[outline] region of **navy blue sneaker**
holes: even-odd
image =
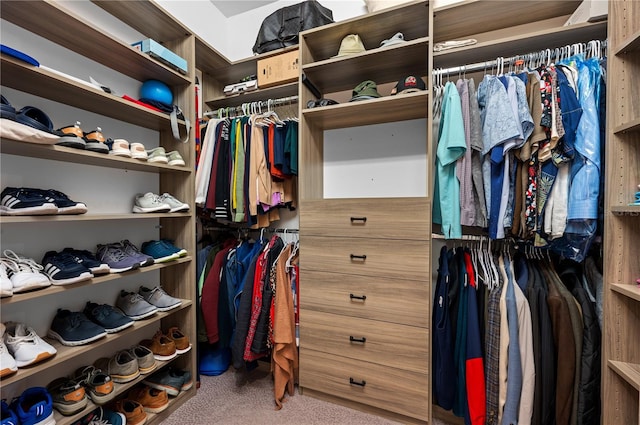
[[[74,312],[64,309],[58,309],[57,313],[54,318],[48,333],[48,336],[59,340],[62,344],[70,346],[85,345],[108,335],[104,328],[92,322],[82,312]]]
[[[47,201],[54,203],[58,208],[57,214],[73,215],[76,214],[83,214],[87,212],[87,207],[84,203],[71,200],[67,195],[62,192],[52,189],[44,190],[41,191],[43,195]]]
[[[73,255],[67,252],[62,252],[58,253],[54,251],[48,251],[44,256],[41,263],[43,265],[45,274],[49,277],[53,285],[63,285],[75,283],[91,279],[93,275],[90,270],[86,267]]]
[[[132,326],[134,322],[131,318],[119,312],[113,307],[107,304],[100,304],[89,302],[87,302],[83,312],[90,320],[104,328],[107,333],[114,333]]]
[[[24,188],[6,187],[0,195],[0,215],[22,216],[23,215],[53,215],[58,213],[58,208],[55,203],[45,198],[39,189]]]
[[[141,249],[142,253],[149,255],[155,259],[155,263],[161,263],[171,261],[179,258],[180,256],[175,249],[170,246],[165,242],[160,240],[152,240],[143,243]]]
[[[83,265],[90,270],[93,275],[106,274],[110,272],[110,268],[109,265],[98,260],[90,251],[86,250],[78,250],[71,248],[64,248],[63,251],[72,255]]]
[[[56,423],[54,418],[52,397],[44,387],[32,387],[25,390],[11,405],[11,410],[13,410],[18,418],[20,424],[37,425],[51,425]]]
[[[14,411],[12,411],[3,399],[1,402],[1,425],[19,425],[18,419]]]

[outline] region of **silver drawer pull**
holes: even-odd
[[[349,338],[350,342],[365,343],[366,341],[366,337],[359,338],[353,337],[355,336],[350,336]]]
[[[358,296],[351,293],[349,295],[351,300],[355,300],[354,299],[365,301],[367,297],[365,296],[367,295]]]
[[[349,379],[349,383],[352,385],[355,385],[363,387],[366,385],[366,381],[365,380],[357,381],[350,377]]]
[[[350,254],[351,261],[352,260],[357,259],[365,261],[367,257],[366,255],[360,255]]]

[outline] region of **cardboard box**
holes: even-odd
[[[151,39],[146,39],[132,44],[133,47],[143,52],[148,54],[155,59],[183,74],[187,74],[187,61],[155,41]]]
[[[298,50],[296,49],[291,51],[263,59],[257,60],[257,75],[259,88],[264,88],[296,81],[299,74],[299,67]]]

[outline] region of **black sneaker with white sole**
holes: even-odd
[[[48,202],[52,202],[56,205],[58,210],[57,213],[66,215],[83,214],[87,212],[87,207],[84,203],[71,200],[67,195],[62,192],[52,189],[44,190],[41,191],[43,195]]]
[[[62,252],[67,252],[72,255],[76,257],[79,262],[90,270],[93,275],[106,274],[110,273],[110,269],[109,265],[98,260],[92,253],[87,250],[79,250],[71,248],[65,248]]]
[[[58,309],[48,332],[49,337],[57,339],[63,344],[69,346],[74,346],[87,344],[91,342],[106,336],[107,334],[104,328],[91,321],[82,312],[74,312],[64,309]]]
[[[6,187],[0,195],[0,215],[14,215],[18,216],[25,215],[50,215],[58,213],[58,207],[53,201],[49,200],[45,197],[40,189]]]
[[[75,283],[90,279],[94,276],[89,269],[79,262],[77,257],[68,252],[62,252],[48,251],[44,256],[42,262],[45,272],[53,285],[63,285]]]

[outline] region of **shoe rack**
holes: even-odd
[[[132,103],[119,96],[101,91],[49,70],[29,65],[2,54],[0,65],[3,87],[75,108],[91,116],[98,115],[156,135],[156,139],[143,141],[147,150],[161,145],[168,152],[176,149],[185,160],[186,166],[171,166],[54,145],[41,145],[6,139],[0,141],[3,162],[18,158],[22,161],[35,161],[24,173],[37,172],[38,164],[54,162],[61,167],[78,167],[86,173],[74,176],[94,186],[106,202],[89,204],[89,211],[84,215],[0,217],[0,226],[9,233],[42,231],[46,239],[59,241],[59,251],[66,247],[65,234],[82,231],[88,247],[117,240],[98,240],[98,234],[115,234],[123,228],[133,228],[130,239],[140,246],[136,229],[146,229],[145,239],[171,239],[176,246],[187,249],[188,255],[177,260],[122,273],[103,275],[71,286],[54,286],[2,299],[2,321],[11,320],[11,312],[21,311],[26,324],[40,330],[47,329],[50,323],[33,323],[28,319],[38,317],[36,310],[51,311],[51,319],[61,300],[72,300],[106,291],[116,294],[123,285],[138,286],[158,280],[167,293],[182,300],[180,307],[136,322],[132,327],[83,346],[71,347],[53,343],[58,352],[54,357],[6,377],[0,381],[2,398],[12,399],[31,386],[45,386],[52,380],[89,363],[95,358],[114,355],[117,350],[126,348],[154,335],[156,331],[176,326],[196,344],[195,274],[195,216],[194,193],[195,139],[192,131],[187,144],[173,139],[169,116]],[[127,3],[120,13],[133,13],[143,35],[162,43],[188,61],[189,70],[186,76],[154,60],[54,1],[30,1],[27,8],[22,1],[3,1],[0,6],[2,19],[101,65],[110,71],[141,82],[150,79],[158,79],[171,85],[175,101],[193,124],[194,120],[195,37],[186,28],[153,2],[105,2],[110,3]],[[167,192],[191,206],[191,212],[136,214],[129,211],[105,212],[101,209],[112,199],[123,197],[133,200],[135,195],[128,186],[114,187],[92,176],[106,173],[143,178],[158,188],[159,193]],[[171,399],[170,407],[160,414],[149,416],[149,423],[159,422],[196,393],[195,387]],[[197,360],[194,348],[171,361],[174,366],[189,370],[196,377]],[[76,415],[65,417],[56,412],[56,421],[60,424],[72,423],[96,407],[90,402],[88,407]],[[148,375],[128,383],[115,385],[119,397]],[[43,176],[43,185],[66,191],[54,179]],[[115,295],[111,298],[94,300],[114,305]],[[13,249],[8,240],[2,240],[2,249]],[[181,135],[185,135],[185,122],[179,120]],[[38,246],[23,247],[37,253]],[[33,257],[39,263],[44,251]],[[170,362],[159,362],[159,369]]]

